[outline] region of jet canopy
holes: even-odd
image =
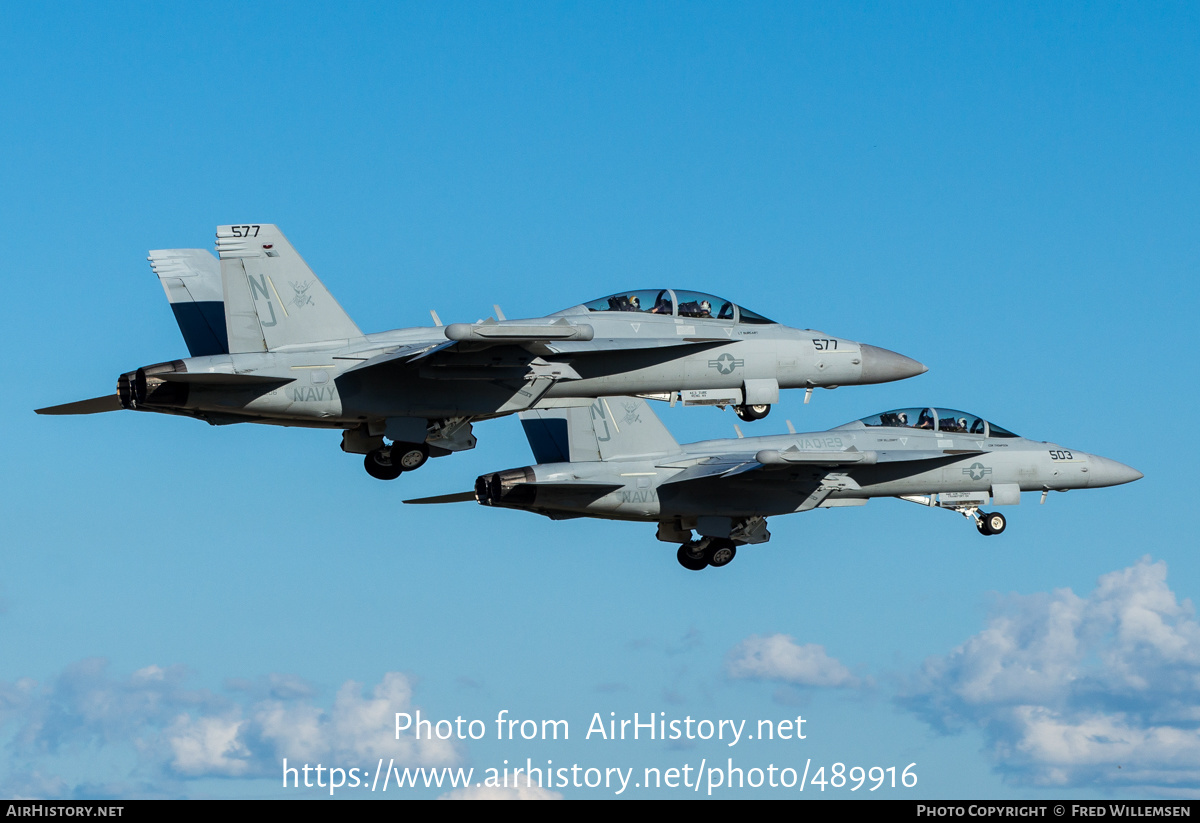
[[[771,324],[775,322],[722,298],[700,292],[666,289],[651,289],[621,292],[585,303],[584,307],[589,311],[647,313],[692,318],[712,319],[751,324]]]
[[[846,425],[853,426],[905,428],[918,429],[979,436],[1012,438],[1019,436],[972,414],[956,410],[941,408],[918,408],[898,409],[874,415]]]

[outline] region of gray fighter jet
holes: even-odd
[[[664,289],[623,292],[537,318],[510,321],[496,308],[497,319],[443,326],[434,312],[436,326],[363,334],[275,225],[245,224],[217,228],[217,258],[204,249],[152,250],[149,260],[163,285],[192,357],[143,367],[119,376],[116,394],[38,410],[42,414],[83,414],[125,409],[190,416],[217,425],[244,422],[341,429],[343,451],[364,455],[366,470],[375,478],[392,479],[423,464],[427,458],[475,447],[471,422],[522,411],[588,404],[601,395],[633,394],[692,405],[733,406],[745,420],[764,417],[783,389],[878,383],[907,378],[927,371],[920,363],[893,352],[814,331],[789,328],[724,299],[696,292]]]
[[[767,516],[824,508],[863,505],[872,497],[890,497],[960,513],[972,520],[982,535],[998,535],[1006,529],[1005,516],[980,507],[1019,504],[1021,492],[1040,492],[1043,504],[1048,492],[1119,485],[1142,478],[1142,474],[1121,463],[1054,444],[1028,440],[974,415],[944,408],[903,409],[878,414],[822,432],[707,441],[680,446],[644,401],[633,397],[601,398],[588,408],[522,412],[522,423],[538,464],[480,476],[472,492],[406,501],[410,503],[440,503],[476,500],[484,505],[526,510],[560,520],[579,517],[658,522],[658,540],[681,543],[677,556],[683,567],[695,570],[730,563],[738,545],[767,542]]]

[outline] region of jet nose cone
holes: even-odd
[[[922,363],[892,351],[878,347],[862,344],[860,346],[862,365],[860,382],[864,384],[882,383],[900,380],[925,373],[928,369]]]
[[[1143,474],[1130,466],[1102,457],[1092,456],[1089,461],[1089,487],[1101,487],[1119,485],[1135,481],[1142,478]]]

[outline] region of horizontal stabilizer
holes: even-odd
[[[463,492],[403,501],[402,502],[406,504],[437,504],[463,502],[476,502],[476,496],[474,491]]]
[[[36,410],[36,414],[51,415],[69,415],[92,414],[120,410],[122,406],[116,394],[104,396]]]
[[[279,385],[293,382],[295,378],[281,377],[252,374],[239,374],[204,372],[167,372],[153,375],[157,378],[167,382],[183,383],[197,385],[249,386],[256,385]]]
[[[537,481],[519,484],[517,485],[534,487],[538,489],[551,489],[572,490],[605,493],[623,488],[622,484],[609,482],[572,480],[556,480],[554,481]]]

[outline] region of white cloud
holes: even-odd
[[[241,776],[249,772],[251,752],[239,738],[239,733],[243,725],[241,721],[233,718],[201,717],[194,720],[187,714],[178,717],[167,733],[168,743],[174,755],[172,762],[173,767],[183,774],[191,776],[202,775]]]
[[[798,645],[792,637],[781,634],[766,636],[751,636],[736,646],[730,653],[726,663],[726,674],[735,678],[773,680],[803,686],[840,687],[855,687],[860,684],[847,667],[827,654],[823,646],[815,644]]]
[[[442,766],[458,762],[459,754],[450,741],[416,739],[410,734],[395,738],[394,713],[414,710],[412,680],[401,672],[388,673],[370,690],[351,680],[341,686],[328,710],[315,702],[313,687],[294,676],[274,675],[257,685],[234,680],[230,696],[186,688],[187,672],[181,667],[146,666],[124,679],[109,677],[105,660],[91,659],[72,665],[51,683],[39,684],[27,678],[11,683],[0,683],[0,725],[12,728],[9,763],[0,762],[0,773],[26,776],[0,782],[0,792],[36,792],[38,786],[59,785],[43,775],[58,755],[76,753],[84,747],[106,755],[100,761],[122,761],[121,750],[133,753],[137,763],[133,777],[159,783],[205,777],[249,778],[278,775],[283,757],[292,762],[319,761],[357,765],[386,757],[401,765]],[[52,793],[60,797],[70,794],[59,789]]]
[[[1113,785],[1176,790],[1200,787],[1200,629],[1189,601],[1179,602],[1166,584],[1167,565],[1145,558],[1133,566],[1102,576],[1092,593],[1083,599],[1067,589],[1024,596],[1015,594],[998,602],[984,629],[947,655],[928,659],[899,701],[942,731],[972,726],[983,729],[992,762],[1014,782],[1050,786]]]
[[[358,762],[386,757],[404,765],[447,765],[457,761],[457,752],[447,740],[416,740],[413,734],[404,734],[396,740],[394,714],[412,709],[412,683],[403,673],[386,673],[382,681],[372,689],[370,697],[364,697],[362,684],[349,680],[338,691],[332,708],[327,712],[306,701],[272,699],[258,702],[249,710],[250,726],[247,735],[268,741],[278,758],[311,759],[322,757]]]

